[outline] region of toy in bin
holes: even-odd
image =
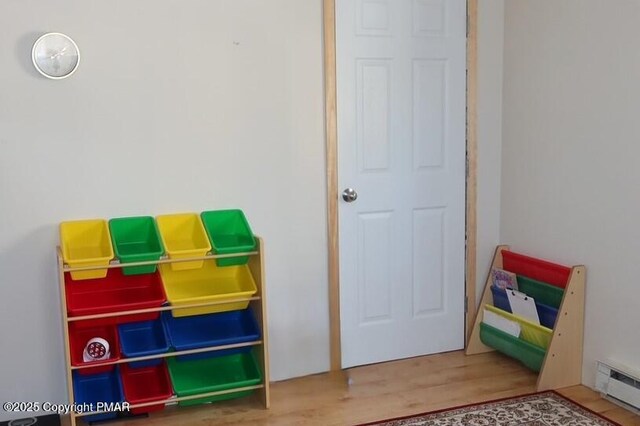
[[[84,349],[83,354],[83,362],[89,362],[101,360],[106,360],[110,358],[110,346],[107,340],[99,337],[94,337],[88,341]]]

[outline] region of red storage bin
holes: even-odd
[[[73,281],[69,273],[65,273],[65,287],[68,315],[72,317],[159,307],[166,301],[166,297],[159,273],[139,275],[124,275],[119,268],[110,269],[106,278],[81,281]],[[154,320],[159,318],[159,311],[150,313],[112,317],[78,322],[78,327],[93,327],[101,325],[109,325],[133,322]]]
[[[75,323],[69,324],[69,335],[71,366],[97,365],[95,367],[78,369],[78,374],[85,375],[95,374],[113,371],[115,365],[103,365],[120,359],[120,347],[117,329],[115,325],[107,325],[91,327],[80,327]],[[108,342],[110,355],[109,359],[89,362],[85,362],[83,358],[83,352],[89,340],[97,337],[102,338]]]
[[[138,368],[132,368],[126,364],[121,364],[120,371],[124,392],[125,400],[131,404],[136,404],[168,400],[173,394],[172,387],[168,371],[164,359],[160,364],[153,366]],[[131,409],[132,414],[142,414],[162,410],[165,406],[164,402],[160,404]]]
[[[503,269],[516,274],[521,275],[562,288],[565,288],[569,280],[571,268],[528,256],[505,250],[502,250],[503,262]]]

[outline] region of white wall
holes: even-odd
[[[0,296],[2,353],[0,400],[66,401],[63,353],[54,248],[58,241],[57,224],[63,220],[192,211],[229,207],[244,208],[256,232],[266,239],[272,376],[275,380],[327,370],[329,365],[323,115],[321,1],[288,0],[216,2],[194,0],[184,3],[115,0],[105,3],[76,0],[2,0],[0,8],[0,78]],[[478,148],[478,281],[480,290],[499,234],[502,48],[504,0],[482,0],[479,5]],[[38,75],[30,62],[30,48],[37,37],[47,31],[63,31],[74,38],[82,51],[82,62],[77,73],[65,81],[50,81]],[[16,416],[0,412],[0,420]]]
[[[504,101],[502,171],[502,239],[518,250],[569,265],[579,263],[587,265],[587,291],[583,383],[593,386],[596,360],[610,358],[639,369],[640,342],[637,326],[640,321],[640,293],[638,289],[640,242],[637,219],[640,213],[640,200],[638,196],[640,141],[640,56],[637,45],[640,34],[640,3],[636,1],[572,0],[508,0],[505,12]]]
[[[500,244],[500,198],[501,174],[502,116],[503,50],[504,32],[504,0],[479,0],[478,5],[478,67],[477,100],[477,135],[478,155],[477,178],[477,282],[476,303],[480,300],[488,272],[496,246]]]
[[[322,0],[151,1],[3,0],[0,4],[0,142],[0,339],[2,343],[0,400],[64,402],[66,393],[54,248],[58,241],[57,224],[63,220],[206,210],[233,206],[244,209],[256,233],[265,237],[272,378],[276,380],[329,369],[327,286],[326,221],[322,53]],[[31,45],[40,34],[51,31],[65,32],[77,41],[83,58],[77,73],[65,81],[52,81],[38,75],[30,62]],[[0,420],[16,416],[1,412]]]

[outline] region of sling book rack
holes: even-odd
[[[57,250],[58,272],[60,288],[68,395],[69,403],[73,405],[76,401],[74,394],[74,375],[85,369],[94,369],[100,367],[128,368],[128,364],[182,356],[196,357],[200,354],[212,353],[216,351],[230,351],[251,347],[251,352],[256,361],[261,379],[259,383],[246,384],[238,383],[236,387],[213,391],[203,392],[179,397],[173,395],[160,399],[132,404],[128,408],[134,412],[155,411],[151,408],[179,403],[187,404],[210,399],[225,399],[225,396],[240,395],[255,392],[264,407],[269,409],[270,401],[269,377],[268,332],[266,318],[266,305],[263,240],[256,235],[256,250],[251,252],[222,255],[214,255],[209,253],[204,256],[185,259],[170,259],[165,256],[155,261],[122,263],[115,259],[108,266],[82,267],[71,267],[63,262],[60,246]],[[217,259],[226,258],[232,256],[249,256],[247,267],[255,282],[258,291],[252,296],[175,305],[164,304],[158,307],[137,309],[120,310],[88,315],[69,315],[66,296],[65,273],[98,269],[108,269],[180,262],[197,261],[213,262]],[[70,326],[85,321],[109,321],[121,316],[138,316],[164,312],[168,313],[173,310],[196,310],[222,304],[242,303],[248,302],[256,321],[260,335],[256,340],[242,343],[214,345],[196,349],[171,351],[147,356],[125,357],[118,354],[111,360],[83,365],[72,365],[70,338]],[[102,411],[70,412],[70,425],[75,426],[79,418],[90,416],[94,418],[107,412],[108,408]],[[79,281],[73,285],[82,285],[82,281]]]
[[[517,275],[520,290],[528,294],[536,300],[551,305],[553,309],[558,309],[553,329],[540,326],[506,312],[494,306],[494,293],[491,271],[489,272],[480,304],[466,349],[466,356],[497,350],[520,361],[531,369],[538,372],[537,391],[561,388],[580,384],[582,375],[584,313],[586,268],[582,265],[570,267],[560,265],[514,252],[506,245],[501,245],[496,248],[491,267],[506,270]],[[483,323],[483,319],[485,308],[510,320],[515,320],[522,325],[521,337],[516,337]]]

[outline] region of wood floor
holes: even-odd
[[[204,426],[241,425],[349,425],[424,412],[466,404],[534,392],[536,376],[517,362],[496,353],[465,356],[461,351],[355,368],[343,372],[322,374],[272,384],[272,407],[265,411],[256,400],[244,399],[196,407],[170,408],[147,419],[128,420],[116,423],[117,426],[147,426],[189,425]],[[598,394],[583,386],[561,389],[561,394],[623,425],[640,425],[640,417],[601,398]]]

